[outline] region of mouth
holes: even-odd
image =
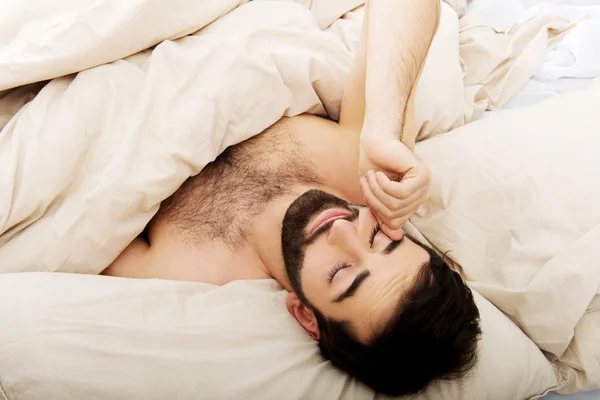
[[[310,225],[309,231],[309,235],[314,232],[322,226],[328,223],[341,218],[347,217],[351,214],[346,210],[334,209],[330,209],[322,212],[314,219]]]

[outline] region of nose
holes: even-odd
[[[357,228],[352,222],[344,219],[339,219],[334,221],[330,229],[328,240],[329,244],[340,249],[350,257],[356,260],[360,259],[361,255],[364,251]]]

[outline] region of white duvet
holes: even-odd
[[[161,2],[154,0],[51,1],[37,4],[3,3],[0,15],[0,195],[0,272],[58,271],[96,274],[106,267],[144,227],[164,200],[188,177],[195,174],[227,147],[257,134],[284,115],[291,116],[306,112],[337,118],[342,90],[359,34],[362,11],[358,0],[275,2],[256,1],[249,3],[217,0]],[[586,235],[573,227],[560,250],[528,231],[533,237],[524,248],[503,236],[493,242],[481,234],[486,208],[467,207],[470,214],[452,203],[475,190],[466,181],[458,183],[450,177],[438,185],[430,206],[412,222],[439,249],[449,249],[475,288],[513,318],[552,359],[562,358],[566,366],[599,371],[593,361],[582,362],[572,340],[577,329],[585,330],[575,338],[586,338],[585,312],[598,287],[594,234],[598,234],[590,224]],[[457,21],[456,12],[444,5],[440,25],[417,92],[417,117],[421,140],[457,128],[479,117],[485,110],[502,107],[534,74],[548,53],[575,25],[568,19],[543,14],[513,25],[505,34],[492,29],[476,11]],[[444,135],[423,142],[424,158],[429,150],[433,172],[450,174],[452,155],[438,156],[436,143],[444,143]],[[519,184],[541,188],[534,199],[543,205],[543,196],[551,195],[549,176],[536,169],[534,176]],[[539,208],[531,223],[552,226],[545,215],[567,216],[549,208]],[[453,141],[458,154],[477,143],[477,134],[464,134],[468,139]],[[584,373],[571,378],[575,389],[598,386],[598,380],[585,378]],[[555,318],[540,318],[541,304],[554,304],[561,310]],[[559,147],[562,140],[575,140],[567,124],[552,143]],[[510,232],[508,213],[489,219],[492,230],[501,222]],[[527,160],[528,153],[519,153],[519,144],[507,140],[505,145],[515,150],[520,160]],[[511,202],[528,202],[530,198],[507,198],[511,213],[520,209]],[[509,250],[516,261],[506,264],[497,255]],[[598,169],[592,160],[572,154],[566,163],[585,160]],[[498,196],[480,198],[477,204],[498,203]],[[586,150],[597,144],[593,135],[587,135]],[[595,340],[587,338],[580,343],[593,351]],[[588,188],[593,196],[596,186],[580,184],[578,191]],[[595,221],[591,217],[575,227],[580,228]],[[464,2],[455,2],[455,9],[464,12]],[[556,297],[558,292],[572,294],[569,298]],[[591,215],[581,207],[579,216]],[[524,117],[524,124],[538,121]],[[533,257],[536,263],[523,267]],[[577,270],[564,267],[575,263]],[[46,85],[34,83],[51,79]]]
[[[551,359],[572,368],[571,384],[563,392],[600,388],[600,256],[600,184],[597,178],[600,168],[597,152],[600,145],[600,127],[596,122],[600,107],[600,79],[590,89],[562,94],[533,107],[514,110],[486,120],[475,122],[447,135],[442,135],[422,143],[418,150],[430,167],[435,180],[431,194],[432,199],[411,221],[437,248],[459,263],[464,276],[473,288],[510,316]],[[460,158],[448,157],[460,153]]]
[[[154,215],[161,201],[173,193],[186,178],[195,174],[227,147],[257,134],[284,115],[293,116],[306,111],[337,118],[345,78],[352,61],[351,47],[360,30],[360,21],[341,20],[327,32],[321,31],[359,3],[351,0],[331,2],[311,2],[314,13],[292,2],[253,2],[235,10],[195,34],[175,41],[166,40],[154,48],[124,59],[53,80],[5,126],[0,137],[0,165],[2,189],[0,193],[0,264],[2,272],[51,271],[97,273],[109,264]],[[62,5],[66,10],[29,23],[0,48],[0,89],[66,74],[103,62],[109,62],[165,39],[197,30],[238,5],[233,2],[212,1],[196,2],[163,10],[151,1],[139,0],[121,10],[110,1]],[[447,6],[417,97],[417,118],[422,129],[421,138],[462,125],[488,108],[503,104],[534,72],[548,50],[549,42],[573,26],[560,18],[537,18],[515,29],[515,35],[498,35],[473,18],[463,23],[463,59],[468,86],[463,85],[456,14]],[[7,93],[6,109],[17,100]],[[479,62],[490,50],[499,54]],[[494,36],[495,42],[491,47],[485,36]],[[33,35],[37,47],[26,39]]]

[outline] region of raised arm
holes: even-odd
[[[393,239],[399,239],[402,235],[401,227],[426,199],[429,187],[429,170],[412,152],[418,132],[414,118],[414,93],[430,46],[438,24],[440,9],[439,0],[367,0],[361,39],[354,64],[344,93],[340,118],[340,125],[360,132],[359,174],[363,177],[360,184],[366,201],[380,221],[382,230]]]
[[[365,11],[360,41],[353,67],[344,91],[339,124],[369,135],[378,135],[400,139],[412,149],[417,135],[414,119],[414,91],[439,21],[439,0],[368,0],[365,5]]]
[[[364,134],[383,135],[399,138],[412,149],[416,138],[413,107],[415,89],[439,20],[439,0],[371,0],[369,14],[367,69],[365,95],[366,101]]]

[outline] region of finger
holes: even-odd
[[[414,203],[423,203],[427,198],[429,187],[426,185],[422,187],[415,192],[410,194],[405,198],[397,198],[384,191],[382,185],[390,182],[384,174],[375,173],[375,180],[377,185],[373,184],[371,178],[369,181],[371,188],[374,193],[382,202],[388,208],[394,213],[393,217],[399,216],[399,212],[402,213],[402,210],[410,206]]]
[[[380,227],[381,231],[392,240],[396,241],[401,240],[404,234],[401,228],[396,229],[392,229],[387,226],[388,225],[382,224]]]
[[[369,210],[377,221],[379,227],[385,226],[385,222],[390,220],[380,211],[383,206],[380,204],[368,186],[368,183],[366,182],[366,178],[362,178],[364,179],[364,187],[363,191],[365,197],[367,198],[366,203],[369,209]]]
[[[430,178],[428,170],[423,171],[417,170],[410,171],[401,178],[400,181],[395,181],[391,180],[384,174],[376,174],[376,176],[380,185],[385,192],[394,197],[400,199],[404,199],[408,197],[413,193],[424,187],[430,186],[429,185]]]
[[[399,201],[396,209],[393,209],[390,215],[390,219],[401,217],[405,215],[415,209],[419,208],[421,204],[428,200],[429,188],[425,187],[416,192],[412,196],[407,199]]]
[[[419,206],[417,206],[405,213],[400,217],[392,219],[386,222],[385,223],[386,227],[391,230],[394,230],[401,229],[410,218],[416,213],[419,208]]]
[[[428,199],[428,194],[429,190],[428,187],[424,187],[407,199],[402,200],[394,199],[390,200],[390,204],[385,204],[382,200],[382,203],[386,206],[387,210],[383,215],[389,220],[402,217],[416,209]],[[381,200],[381,198],[371,185],[372,192]]]
[[[364,196],[370,209],[380,222],[383,220],[384,221],[387,219],[383,213],[385,212],[389,213],[389,210],[379,201],[370,188],[368,182],[366,178],[360,178],[360,185]]]
[[[383,220],[386,225],[393,229],[401,227],[403,223],[399,223],[393,220],[399,220],[403,218],[405,220],[410,216],[415,213],[428,196],[428,188],[423,188],[412,196],[409,201],[401,201],[398,206],[398,209],[391,209],[382,203],[383,209],[379,207],[377,210],[378,217]],[[378,195],[375,191],[372,186],[370,186],[371,192],[377,197]],[[378,197],[380,201],[382,200]]]
[[[394,197],[400,199],[406,198],[423,187],[429,185],[430,177],[429,171],[426,168],[409,171],[403,176],[399,182],[390,180],[385,174],[378,172],[377,171],[376,176],[380,185],[385,192]]]
[[[377,175],[374,170],[367,173],[367,179],[371,190],[374,194],[380,201],[388,210],[393,211],[399,206],[400,200],[390,195],[383,190],[380,185],[378,181]]]

